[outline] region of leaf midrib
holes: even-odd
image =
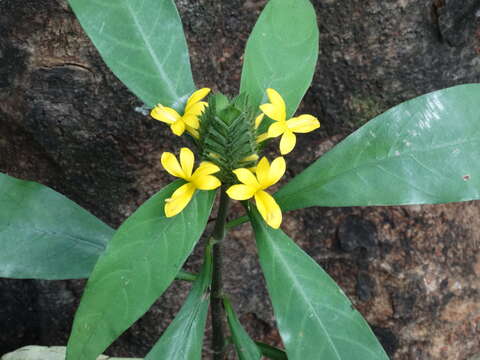
[[[101,244],[91,239],[78,236],[61,232],[51,231],[40,229],[33,227],[28,228],[20,226],[16,224],[10,224],[5,228],[0,230],[0,233],[4,232],[7,229],[13,228],[15,230],[19,230],[28,231],[39,235],[46,235],[58,237],[63,237],[67,238],[71,240],[75,243],[83,243],[97,249],[101,250],[105,250],[106,244]]]
[[[283,254],[280,250],[276,245],[276,241],[270,237],[268,233],[267,234],[268,238],[270,239],[270,243],[272,247],[276,250],[277,254],[277,259],[279,259],[283,266],[283,269],[287,270],[289,277],[298,289],[299,289],[302,299],[307,299],[306,293],[303,291],[303,287],[298,281],[293,272],[288,265],[288,262],[285,261]],[[327,337],[334,350],[336,355],[337,355],[338,359],[342,360],[333,342],[332,338],[327,331],[319,315],[315,310],[314,306],[311,302],[305,301],[313,311],[321,326],[323,331],[327,334]],[[368,351],[377,358],[378,358],[377,354],[369,348],[361,346]],[[293,243],[292,241],[292,246],[297,246]],[[359,345],[363,345],[361,344],[355,342]],[[341,312],[336,311],[340,314]]]
[[[308,299],[307,295],[303,290],[303,288],[294,275],[284,258],[283,254],[280,250],[276,245],[275,239],[272,239],[268,233],[264,232],[269,239],[270,246],[276,251],[277,255],[277,260],[281,262],[282,268],[286,270],[287,275],[300,293],[301,297],[315,315],[323,331],[326,335],[327,340],[331,347],[335,352],[335,354],[338,360],[342,360],[339,354],[333,341],[316,309],[311,302],[305,299]]]
[[[305,186],[298,190],[288,195],[284,196],[281,196],[276,200],[284,202],[291,198],[296,196],[299,192],[310,191],[312,188],[325,186],[325,185],[330,183],[336,179],[350,172],[369,166],[376,165],[380,165],[383,163],[392,159],[398,159],[415,154],[419,153],[423,153],[440,149],[448,148],[448,147],[461,145],[476,141],[479,142],[480,138],[475,139],[470,139],[465,141],[445,144],[438,146],[433,147],[429,149],[421,150],[415,150],[404,152],[399,155],[392,156],[388,155],[380,159],[375,159],[374,161],[370,161],[364,162],[359,165],[340,172],[334,174],[325,178],[324,181],[320,180],[309,185]],[[305,171],[312,168],[308,168],[303,171]],[[301,175],[302,173],[298,174]]]
[[[86,351],[87,347],[91,340],[97,333],[100,326],[100,321],[97,321],[94,328],[91,332],[86,342],[80,345],[80,350],[81,360],[83,358]],[[162,237],[166,237],[166,233],[167,233],[171,226],[173,226],[173,222],[169,222],[162,230],[162,232],[157,236]],[[198,206],[199,208],[198,198],[194,198],[192,202],[188,206],[195,206],[194,213],[199,213]],[[184,222],[186,221],[185,216],[185,212],[183,212],[177,216],[181,216],[181,218]],[[103,326],[106,322],[103,316],[101,316]],[[143,224],[152,220],[153,219],[148,219],[150,220],[145,220],[140,223]],[[189,252],[181,263],[183,263],[190,252]],[[163,198],[159,194],[157,200]],[[168,241],[164,242],[168,249]],[[131,232],[132,229],[128,229],[127,233]],[[123,232],[122,234],[115,236],[124,236]],[[197,242],[196,241],[192,241],[193,245]],[[135,226],[131,227],[135,229]],[[134,219],[136,220],[136,216]],[[115,234],[119,234],[118,232]],[[161,192],[165,189],[164,188]],[[140,217],[140,215],[137,216]]]
[[[165,83],[167,83],[167,90],[170,96],[174,99],[178,99],[179,97],[177,93],[173,92],[172,87],[173,89],[173,83],[164,70],[162,65],[149,41],[147,36],[138,18],[133,10],[129,1],[127,0],[125,3],[128,10],[128,14],[130,15],[134,23],[134,24],[141,36],[141,39],[145,45],[146,48],[153,60],[158,72],[159,72],[160,76]]]

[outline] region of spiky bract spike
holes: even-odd
[[[248,104],[248,98],[244,95],[240,95],[231,101],[222,94],[215,94],[209,98],[209,105],[201,116],[199,134],[199,146],[201,154],[203,160],[211,161],[220,167],[221,171],[216,175],[223,183],[228,185],[236,183],[236,179],[232,171],[235,169],[245,167],[247,168],[255,166],[258,147],[256,141],[255,118],[255,111]]]

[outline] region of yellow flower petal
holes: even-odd
[[[246,185],[242,184],[238,184],[232,186],[228,188],[226,192],[229,197],[235,200],[245,200],[249,199],[254,196],[256,188]]]
[[[256,169],[256,174],[258,181],[259,184],[262,189],[264,189],[269,186],[268,183],[269,182],[270,164],[267,158],[266,157],[262,157],[262,158],[258,163]]]
[[[174,109],[162,106],[163,105],[159,104],[151,110],[150,115],[155,119],[171,125],[179,119],[182,117],[174,110]]]
[[[196,139],[199,139],[199,134],[198,130],[195,129],[187,125],[186,128],[186,129],[191,135],[193,137]]]
[[[278,182],[285,173],[286,168],[285,159],[281,156],[273,160],[271,164],[268,162],[267,158],[263,157],[258,163],[256,171],[258,181],[260,184],[260,189],[265,189],[269,187]]]
[[[217,188],[221,186],[221,182],[214,176],[210,175],[206,175],[206,176],[199,177],[192,181],[197,189],[202,190],[212,190]]]
[[[265,133],[264,133],[260,135],[256,138],[256,142],[259,143],[260,143],[268,139],[269,137],[267,132]]]
[[[185,115],[200,116],[204,111],[208,104],[207,102],[199,102],[189,106],[185,111]]]
[[[185,174],[180,165],[174,154],[173,154],[169,152],[164,152],[161,157],[161,163],[165,170],[173,176],[185,179]]]
[[[264,113],[262,113],[256,117],[255,122],[255,129],[259,129],[258,128],[260,125],[264,117]]]
[[[286,170],[286,165],[285,161],[283,157],[277,157],[277,158],[273,160],[270,166],[269,173],[268,186],[270,186],[276,183],[281,179],[284,174]]]
[[[185,175],[187,180],[192,176],[192,174],[194,163],[194,156],[193,152],[189,149],[185,147],[182,147],[180,153],[180,164]]]
[[[279,109],[275,106],[272,104],[268,103],[260,106],[260,110],[266,115],[270,118],[277,121],[284,121],[286,120],[285,115],[285,111],[281,109]]]
[[[233,170],[233,172],[241,183],[242,183],[253,188],[258,189],[260,185],[259,184],[254,174],[250,171],[244,168],[238,168],[240,169]]]
[[[242,159],[241,161],[244,162],[254,161],[258,160],[259,156],[257,154],[253,154],[251,155],[250,155]]]
[[[274,105],[284,121],[286,118],[286,106],[284,101],[280,94],[275,90],[270,88],[266,90],[267,95],[270,101],[270,103]],[[279,120],[277,121],[281,121],[283,120]]]
[[[280,143],[280,151],[282,155],[283,155],[287,154],[291,152],[295,146],[296,142],[296,138],[295,134],[291,131],[287,129],[282,136]]]
[[[189,182],[187,182],[181,186],[176,189],[173,193],[170,198],[166,199],[166,202],[169,202],[175,199],[186,196],[190,196],[188,195],[196,190],[193,184]]]
[[[305,114],[294,118],[290,119],[286,122],[289,129],[296,133],[307,133],[315,130],[320,127],[320,123],[317,118],[311,115]]]
[[[195,179],[205,176],[213,174],[221,170],[220,169],[217,165],[207,161],[203,161],[200,165],[194,172],[191,178],[192,180]]]
[[[165,207],[164,208],[166,217],[172,217],[176,215],[182,211],[186,207],[190,201],[196,190],[194,185],[190,183],[187,183],[178,188],[172,195],[171,198],[166,199]]]
[[[268,133],[268,137],[271,138],[277,137],[281,135],[285,132],[286,128],[286,123],[284,122],[275,122],[269,126]]]
[[[209,94],[210,90],[209,88],[203,88],[194,92],[189,98],[186,105],[185,112],[186,113],[188,112],[190,107],[195,104],[202,100],[204,98]]]
[[[217,159],[221,159],[221,156],[217,153],[211,152],[207,155],[209,155],[209,157]]]
[[[264,191],[259,191],[255,193],[255,199],[256,205],[261,215],[268,225],[275,229],[279,228],[282,221],[282,215],[281,210],[279,206],[271,195]]]
[[[175,135],[180,136],[184,133],[185,129],[186,129],[185,124],[182,119],[180,119],[170,125],[172,131]]]
[[[199,119],[197,116],[191,115],[184,115],[182,118],[183,122],[185,123],[187,127],[190,127],[194,129],[198,129],[200,124]]]

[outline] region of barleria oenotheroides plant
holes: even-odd
[[[204,88],[197,91],[193,83],[186,43],[179,17],[173,0],[118,0],[112,1],[70,0],[70,5],[110,69],[151,109],[151,116],[169,125],[174,135],[190,137],[192,146],[179,149],[179,157],[166,151],[160,160],[167,172],[180,179],[168,185],[146,202],[115,231],[61,195],[41,185],[0,175],[0,242],[0,277],[52,279],[89,278],[73,327],[67,350],[67,360],[93,360],[142,315],[176,278],[194,281],[190,294],[174,320],[145,359],[200,359],[207,312],[211,307],[214,359],[223,359],[227,341],[233,342],[240,360],[268,358],[297,360],[314,359],[330,360],[389,359],[366,322],[331,278],[280,229],[282,212],[313,206],[349,206],[427,204],[479,199],[480,173],[480,84],[466,84],[430,93],[401,104],[368,122],[282,187],[272,196],[270,188],[284,175],[289,153],[295,148],[296,134],[313,131],[320,125],[313,115],[292,116],[312,80],[318,52],[318,33],[315,13],[309,0],[269,0],[247,42],[239,96],[232,99]],[[242,327],[222,287],[221,272],[221,244],[228,228],[249,220],[254,228],[259,257],[285,351],[252,340]],[[205,229],[218,190],[220,194],[219,208],[213,231],[206,244],[204,265],[198,275],[183,272],[181,268]],[[230,198],[243,201],[248,215],[226,223]],[[279,137],[279,156],[270,161],[261,154],[263,144]],[[227,338],[223,323],[225,315],[231,336]]]

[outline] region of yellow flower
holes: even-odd
[[[264,118],[265,113],[262,113],[256,117],[255,122],[255,129],[258,130]],[[268,134],[267,132],[257,136],[256,141],[258,143],[260,143],[268,139]]]
[[[292,151],[296,143],[296,138],[295,133],[305,133],[310,132],[320,127],[320,124],[317,118],[311,115],[304,114],[297,117],[286,119],[286,106],[284,100],[276,90],[270,88],[266,90],[270,103],[267,103],[260,106],[261,111],[275,122],[269,126],[268,132],[259,136],[256,141],[263,141],[269,138],[273,138],[282,135],[280,143],[280,151],[282,155],[287,154]]]
[[[246,200],[254,197],[258,210],[268,225],[275,229],[279,228],[282,220],[282,214],[279,206],[271,195],[264,190],[269,187],[278,182],[285,172],[286,168],[284,157],[279,157],[272,161],[271,165],[264,156],[259,162],[256,168],[256,174],[245,168],[237,169],[233,171],[237,178],[242,184],[233,185],[226,191],[230,198],[237,200]]]
[[[264,117],[264,113],[262,113],[256,117],[255,122],[255,129],[258,129],[262,122]]]
[[[249,162],[254,161],[256,162],[259,158],[260,157],[256,154],[253,154],[241,160],[243,162]],[[257,172],[256,171],[256,165],[252,167],[247,168],[253,173]]]
[[[219,180],[210,174],[217,173],[221,169],[212,163],[208,162],[202,162],[198,168],[192,173],[194,165],[194,155],[192,151],[187,148],[181,148],[180,155],[180,164],[174,154],[167,152],[163,153],[160,161],[167,172],[176,177],[184,179],[187,183],[181,186],[174,192],[170,198],[166,199],[165,210],[166,217],[172,217],[178,214],[187,206],[197,189],[200,190],[212,190],[218,188],[221,184]]]
[[[268,133],[269,132],[267,132],[262,134],[258,136],[257,135],[256,142],[259,143],[260,143],[268,139],[269,138]]]
[[[200,101],[207,96],[210,91],[210,88],[202,88],[202,89],[195,91],[189,98],[186,105],[183,117],[174,109],[159,104],[154,108],[152,110],[150,114],[154,119],[158,120],[170,125],[172,131],[175,135],[180,136],[187,130],[190,134],[198,139],[199,117],[204,110],[208,106],[208,102]]]

